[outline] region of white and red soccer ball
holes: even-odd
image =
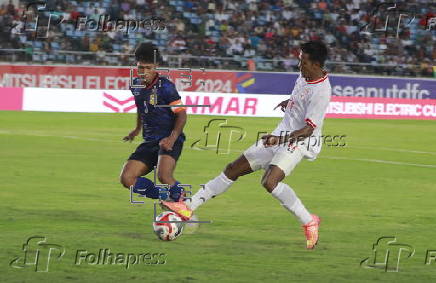
[[[175,239],[182,234],[184,226],[183,220],[175,213],[171,211],[164,211],[156,217],[156,221],[153,224],[154,233],[155,232],[159,239],[166,241],[171,241]],[[162,223],[157,221],[176,221],[169,223]]]

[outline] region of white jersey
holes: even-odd
[[[305,145],[310,155],[305,158],[314,159],[320,151],[323,140],[321,132],[324,118],[331,96],[331,86],[326,72],[323,77],[315,81],[308,81],[300,74],[296,82],[285,111],[284,117],[272,134],[278,136],[283,136],[308,125],[312,126],[314,129],[312,136],[303,141],[299,142],[298,145]]]

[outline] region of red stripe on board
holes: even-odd
[[[109,108],[115,112],[119,112],[119,108],[116,107],[112,105],[105,101],[104,100],[103,105]]]

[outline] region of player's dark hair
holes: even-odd
[[[319,41],[308,41],[310,42],[303,43],[300,48],[303,52],[309,55],[309,58],[311,61],[318,62],[322,68],[327,58],[328,53],[326,45],[323,42]]]
[[[150,63],[159,64],[161,60],[160,54],[158,48],[156,47],[151,43],[145,42],[147,43],[140,43],[135,50],[135,57],[136,61],[138,61],[146,63]]]

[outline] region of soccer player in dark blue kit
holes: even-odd
[[[157,166],[158,178],[161,183],[170,185],[169,200],[177,201],[181,196],[182,188],[178,187],[179,183],[173,176],[177,161],[181,154],[185,137],[183,129],[187,119],[186,108],[176,106],[182,104],[181,99],[173,83],[166,78],[160,77],[156,70],[160,58],[159,51],[150,43],[142,43],[135,49],[135,55],[138,71],[138,77],[133,80],[134,85],[145,85],[145,88],[130,87],[137,107],[136,127],[122,140],[131,142],[142,130],[144,142],[139,145],[134,153],[132,153],[123,167],[120,177],[121,184],[126,188],[132,187],[134,192],[153,199],[159,199],[159,190],[151,180],[143,176],[151,172]],[[156,107],[156,105],[165,105],[171,107]],[[161,193],[161,199],[166,197]]]

